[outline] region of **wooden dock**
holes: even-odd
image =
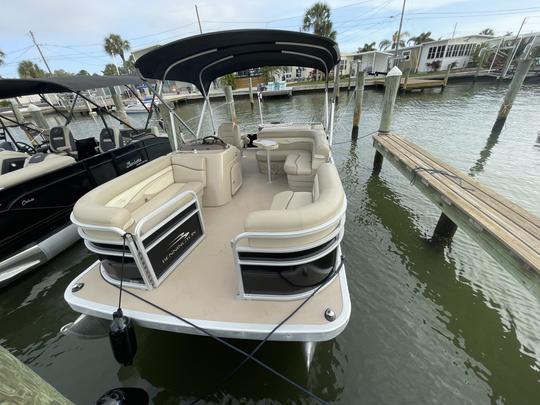
[[[427,79],[409,78],[405,77],[401,78],[400,87],[399,87],[401,91],[407,91],[422,90],[430,88],[445,88],[447,80],[443,79]],[[385,87],[385,78],[381,79],[377,79],[373,80],[373,84],[377,87],[382,86],[380,87]]]
[[[433,202],[443,211],[438,226],[445,216],[452,225],[461,227],[501,264],[508,264],[518,269],[518,279],[522,281],[536,281],[534,289],[538,290],[538,281],[540,281],[540,219],[499,194],[409,141],[393,133],[385,134],[379,133],[373,137],[374,145],[378,152],[376,162],[380,167],[383,155]]]

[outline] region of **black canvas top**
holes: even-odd
[[[335,42],[328,38],[307,33],[281,30],[246,29],[215,32],[198,35],[175,41],[151,51],[140,57],[135,64],[143,77],[151,79],[184,81],[196,85],[201,92],[206,93],[213,80],[226,74],[248,69],[266,66],[298,66],[315,68],[327,74],[340,60],[339,48]]]
[[[27,95],[53,93],[76,92],[92,89],[123,85],[137,85],[143,82],[139,77],[126,75],[116,76],[99,76],[75,76],[55,77],[35,79],[0,79],[0,99],[15,97]]]

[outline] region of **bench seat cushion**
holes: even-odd
[[[295,175],[312,176],[312,170],[311,153],[307,151],[296,151],[296,152],[288,154],[284,164],[284,170],[286,174],[291,175]]]
[[[301,192],[285,191],[279,193],[274,196],[270,209],[273,210],[278,210],[297,209],[312,203],[313,201],[313,196],[311,192]]]

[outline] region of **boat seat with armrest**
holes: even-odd
[[[50,146],[51,151],[58,154],[62,154],[71,156],[77,159],[77,154],[75,141],[71,131],[69,127],[63,126],[59,126],[51,129],[49,134]]]
[[[218,129],[218,137],[228,144],[232,145],[240,149],[244,148],[245,144],[249,143],[249,139],[241,134],[239,126],[233,122],[225,122],[220,125]]]
[[[25,155],[24,167],[20,169],[4,174],[0,175],[0,189],[15,185],[36,177],[73,164],[76,162],[73,157],[48,153],[41,153],[41,152],[30,156]]]
[[[297,191],[286,191],[276,194],[273,199],[270,209],[252,212],[246,217],[244,226],[246,232],[282,232],[306,230],[325,223],[338,215],[343,210],[346,199],[339,175],[334,165],[329,163],[323,163],[319,167],[315,176],[311,192]],[[335,226],[309,235],[293,238],[249,238],[248,242],[249,246],[264,248],[287,247],[301,246],[318,241],[335,230]]]
[[[124,138],[120,134],[119,128],[103,128],[100,134],[99,147],[101,152],[105,152],[121,147],[125,145]]]
[[[328,161],[330,151],[323,127],[319,124],[298,124],[285,126],[279,125],[263,127],[258,134],[258,139],[270,138],[278,142],[279,146],[277,150],[270,152],[271,168],[274,173],[286,173],[289,185],[294,190],[311,191],[315,174],[320,165]],[[265,151],[257,151],[257,159],[260,171],[266,174],[267,168]]]
[[[168,202],[183,192],[193,191],[201,203],[206,183],[206,159],[203,155],[183,154],[170,154],[154,160],[146,164],[95,188],[78,200],[74,207],[73,214],[74,219],[80,223],[84,224],[119,228],[123,231],[133,233],[138,222],[145,216],[164,206]],[[145,223],[141,230],[143,234],[162,221],[182,206],[192,200],[192,196],[186,196],[172,205],[162,210],[155,216]],[[89,235],[101,239],[121,241],[121,236],[113,232],[84,231]]]

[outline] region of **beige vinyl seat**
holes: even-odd
[[[138,222],[145,216],[155,211],[180,194],[186,191],[191,191],[195,193],[198,200],[202,201],[203,194],[206,183],[206,161],[203,156],[175,154],[170,154],[156,159],[121,176],[95,188],[78,200],[74,207],[73,214],[75,220],[83,224],[118,228],[126,232],[133,233]],[[190,195],[165,208],[145,223],[141,230],[142,234],[147,231],[173,213],[182,206],[193,199]],[[110,232],[92,232],[93,236],[106,239],[121,239],[120,235]]]
[[[218,137],[223,140],[223,141],[240,149],[244,148],[249,141],[245,136],[241,135],[240,128],[236,123],[232,122],[225,122],[220,125],[218,129]]]
[[[244,225],[246,232],[282,232],[306,230],[325,223],[335,217],[343,210],[346,199],[340,178],[335,165],[328,163],[323,163],[319,167],[315,176],[311,192],[299,191],[283,191],[274,196],[270,209],[252,212],[246,217]],[[336,228],[335,226],[320,231],[313,234],[295,238],[249,238],[248,242],[250,246],[265,248],[276,247],[290,247],[306,245],[322,238],[332,232]]]
[[[75,163],[75,159],[73,157],[54,154],[52,153],[37,153],[30,156],[26,155],[24,166],[20,169],[4,174],[0,175],[0,189],[5,188],[22,183],[33,178],[49,173],[64,167],[69,166]]]
[[[51,129],[49,133],[49,143],[51,151],[55,153],[77,157],[77,153],[75,141],[71,131],[69,127],[63,126],[59,126]]]
[[[279,125],[263,127],[259,132],[257,138],[262,139],[269,138],[275,140],[279,145],[278,149],[270,152],[271,169],[275,174],[285,173],[290,187],[294,190],[303,191],[311,190],[315,174],[322,163],[328,162],[330,151],[324,129],[321,124],[298,124],[294,125]],[[267,168],[265,151],[257,151],[258,170],[266,174]]]

